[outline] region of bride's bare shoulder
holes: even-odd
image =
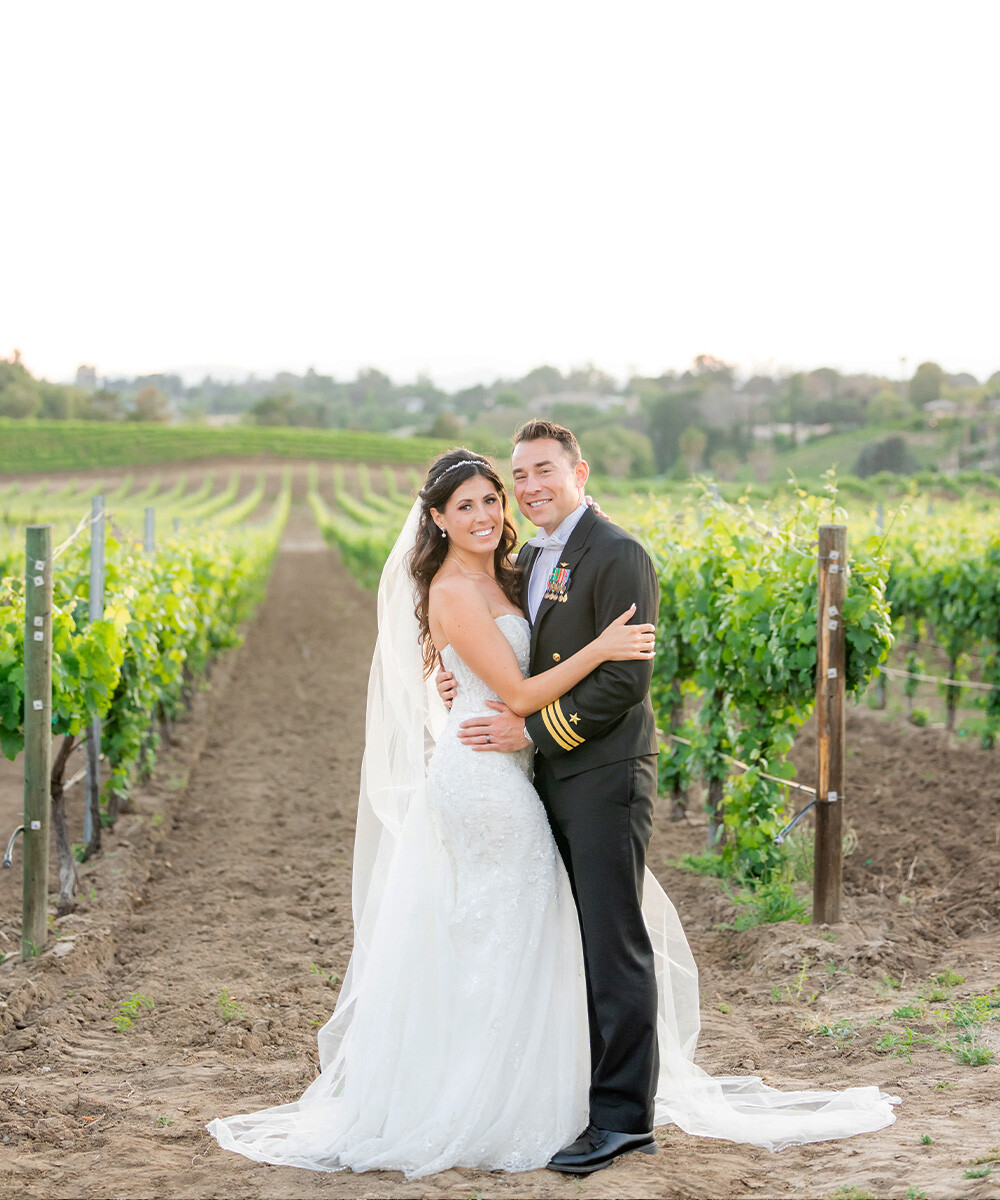
[[[438,573],[431,582],[429,592],[429,602],[432,607],[459,605],[475,608],[481,605],[487,608],[487,602],[483,593],[474,580],[458,572],[443,571]]]

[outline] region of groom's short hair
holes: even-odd
[[[521,443],[544,439],[552,439],[560,443],[573,467],[581,461],[582,456],[579,444],[574,434],[567,428],[559,424],[541,419],[531,419],[518,428],[513,435],[513,445],[516,446]]]

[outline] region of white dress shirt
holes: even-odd
[[[588,506],[584,500],[573,512],[566,516],[551,536],[562,544],[539,551],[534,561],[528,583],[528,606],[530,618],[534,622],[545,592],[548,580],[553,569],[558,566],[565,545]]]

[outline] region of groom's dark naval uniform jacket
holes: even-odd
[[[558,598],[543,599],[531,628],[530,675],[545,671],[584,647],[634,602],[637,606],[634,623],[656,623],[659,589],[653,564],[643,548],[630,534],[589,510],[582,515],[561,553],[557,569],[569,573],[565,585],[554,584]],[[657,733],[649,693],[653,665],[649,661],[606,662],[558,700],[528,717],[526,725],[533,741],[549,762],[560,780],[595,767],[658,752]],[[527,579],[539,550],[529,544],[518,554],[517,565]]]
[[[641,912],[642,885],[656,790],[657,732],[649,696],[652,662],[606,662],[570,690],[525,721],[535,747],[535,781],[569,875],[580,916],[586,968],[591,1034],[590,1120],[601,1128],[627,1133],[651,1130],[658,1063],[656,1032],[657,999],[652,950]],[[656,623],[659,591],[655,569],[644,549],[630,534],[587,509],[575,526],[550,575],[531,629],[530,674],[538,675],[579,650],[635,603],[634,623]],[[540,551],[529,543],[518,553],[517,566],[524,574],[525,611],[530,573]]]

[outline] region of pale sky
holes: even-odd
[[[828,366],[898,375],[927,358],[983,378],[1000,368],[1000,222],[997,217],[1000,5],[993,0],[602,0],[174,0],[156,5],[128,0],[11,0],[1,5],[0,357],[17,347],[35,374],[67,380],[82,361],[101,373],[318,370],[343,378],[370,364],[405,382],[423,370],[447,388],[549,363],[564,369],[590,361],[618,376],[683,368],[700,352],[726,358],[746,373]]]

